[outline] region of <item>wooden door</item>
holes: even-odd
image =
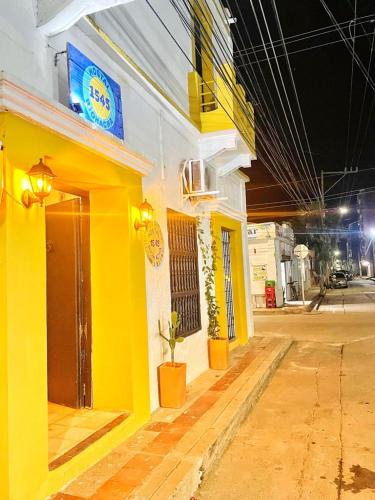
[[[89,324],[89,276],[87,271],[89,255],[88,228],[82,216],[82,201],[80,197],[46,206],[47,287],[47,339],[48,361],[48,398],[51,402],[75,408],[91,405],[89,381],[91,382],[90,363],[91,354],[90,349],[91,344]]]

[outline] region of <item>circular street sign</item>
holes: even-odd
[[[305,245],[301,244],[300,244],[296,246],[293,251],[294,255],[302,259],[308,256],[309,250]]]
[[[163,258],[164,252],[164,241],[161,229],[159,225],[155,220],[147,226],[145,237],[145,249],[146,255],[150,263],[155,267],[160,266]]]

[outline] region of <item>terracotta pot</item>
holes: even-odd
[[[221,338],[213,339],[208,339],[209,361],[210,369],[224,370],[228,368],[229,354],[229,343],[227,338]]]
[[[161,407],[172,408],[179,408],[183,406],[186,398],[186,363],[176,363],[166,362],[158,367],[159,385],[159,399]]]

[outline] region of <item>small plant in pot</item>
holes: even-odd
[[[158,367],[159,389],[159,398],[161,407],[172,408],[180,408],[184,404],[186,397],[186,363],[175,363],[174,354],[176,344],[184,341],[184,338],[177,335],[177,331],[181,323],[180,317],[176,311],[171,312],[171,318],[168,322],[168,336],[164,334],[159,319],[158,323],[159,335],[168,343],[171,353],[171,362],[166,362]]]
[[[215,273],[217,269],[217,241],[213,231],[212,218],[210,222],[211,244],[205,243],[203,239],[203,232],[201,220],[199,221],[198,238],[202,255],[203,265],[202,269],[205,279],[205,296],[207,305],[208,323],[207,333],[208,335],[208,346],[209,362],[210,368],[215,369],[224,370],[228,368],[229,356],[229,345],[228,338],[220,335],[220,327],[218,318],[220,310],[216,300],[215,291]]]

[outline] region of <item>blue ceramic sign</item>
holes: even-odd
[[[71,44],[67,43],[67,47],[70,99],[70,105],[73,110],[98,127],[109,132],[120,139],[124,139],[124,134],[122,110],[121,90],[120,85]]]

